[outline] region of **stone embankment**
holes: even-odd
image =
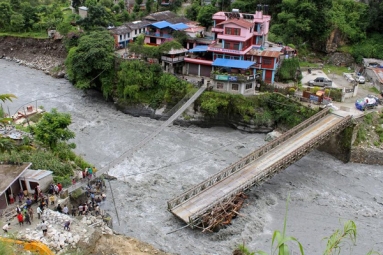
[[[59,78],[63,78],[65,74],[64,67],[64,63],[67,53],[64,45],[61,40],[45,39],[24,38],[16,37],[6,36],[4,37],[0,37],[0,57],[7,60],[12,61],[31,68],[41,70],[45,73]]]

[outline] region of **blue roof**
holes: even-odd
[[[176,24],[171,24],[173,25],[169,26],[175,30],[183,30],[188,28],[190,27],[183,23],[178,23]]]
[[[156,27],[160,29],[167,27],[172,27],[170,26],[174,25],[166,21],[158,21],[160,22],[152,23],[151,25]]]
[[[199,45],[195,47],[194,48],[189,50],[189,52],[193,53],[194,52],[206,52],[208,48],[208,46],[206,45]]]
[[[212,64],[213,66],[217,66],[228,67],[245,69],[249,68],[251,65],[255,64],[255,62],[242,60],[236,60],[228,59],[216,58]]]
[[[189,28],[186,24],[182,23],[172,24],[166,21],[160,21],[152,24],[151,25],[157,28],[162,29],[168,27],[169,27],[175,30],[183,30]]]

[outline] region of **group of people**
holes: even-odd
[[[19,204],[16,208],[16,212],[17,216],[16,215],[19,224],[21,227],[24,223],[24,222],[31,225],[33,220],[33,210],[31,206],[32,204],[32,200],[28,197],[26,201],[26,205],[24,207],[20,207]]]
[[[96,175],[97,169],[94,167],[88,167],[83,170],[85,171],[82,171],[82,175],[83,179],[88,178],[88,179],[92,179],[92,177],[96,177]]]
[[[48,193],[51,195],[56,194],[54,195],[59,195],[61,192],[63,188],[61,183],[56,183],[58,184],[50,184]]]

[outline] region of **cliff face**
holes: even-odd
[[[56,67],[62,67],[67,54],[64,45],[61,40],[45,39],[24,38],[16,37],[4,36],[6,37],[0,37],[0,56],[7,59],[14,60],[29,67],[37,69],[42,70],[49,73],[49,71]]]
[[[338,47],[345,45],[347,42],[342,33],[339,29],[335,28],[329,35],[324,41],[324,39],[315,41],[312,46],[317,51],[323,52],[329,54],[334,53],[337,51]]]

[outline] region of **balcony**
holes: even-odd
[[[145,35],[148,36],[154,37],[165,38],[173,38],[173,36],[169,34],[165,33],[149,32],[145,32]]]
[[[210,75],[210,78],[214,80],[225,81],[240,82],[244,82],[256,80],[254,75],[248,75],[235,73],[235,74],[222,73],[218,73],[213,71]]]
[[[219,32],[220,33],[224,31],[224,29],[222,28],[217,27],[213,27],[212,30],[212,32]]]
[[[161,60],[168,63],[176,63],[183,62],[185,57],[186,56],[181,56],[173,57],[161,56]]]

